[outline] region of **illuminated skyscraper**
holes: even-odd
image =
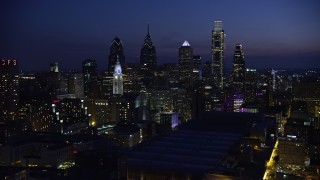
[[[180,84],[184,86],[185,87],[191,85],[191,83],[193,79],[193,49],[190,44],[186,41],[184,41],[184,42],[180,48],[179,49],[179,78]]]
[[[0,121],[6,121],[15,120],[18,118],[19,114],[19,82],[18,69],[18,65],[16,60],[1,60],[0,69]]]
[[[115,66],[114,70],[113,79],[113,94],[118,94],[122,95],[123,93],[123,79],[121,66],[119,62],[119,59],[118,59]]]
[[[212,32],[212,71],[215,84],[221,89],[223,88],[223,84],[224,66],[224,51],[225,47],[224,42],[225,34],[223,29],[223,25],[222,21],[214,21],[214,29]]]
[[[233,74],[232,72],[233,85],[235,89],[243,91],[243,86],[245,78],[245,70],[246,72],[245,65],[244,54],[242,49],[242,45],[241,44],[237,44],[235,48],[235,50],[233,60]]]
[[[157,63],[156,54],[156,50],[149,33],[149,24],[148,27],[147,36],[145,37],[143,45],[141,49],[140,58],[140,64],[143,71],[144,71],[143,74],[148,76],[153,74],[153,73],[156,68]]]
[[[82,69],[84,84],[84,94],[87,96],[93,93],[94,89],[97,89],[97,81],[98,77],[97,72],[97,65],[95,60],[87,59],[82,62]]]
[[[116,38],[112,41],[110,48],[110,52],[108,66],[108,72],[112,74],[113,71],[115,67],[117,60],[118,59],[119,59],[119,63],[123,65],[125,63],[125,59],[123,45],[121,41],[118,37],[114,37]]]

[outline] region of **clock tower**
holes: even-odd
[[[123,77],[122,70],[119,60],[119,56],[117,56],[117,61],[114,69],[113,80],[113,94],[117,94],[122,95],[123,93]]]

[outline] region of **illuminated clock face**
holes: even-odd
[[[16,66],[17,65],[17,61],[15,60],[1,60],[1,65],[3,66],[7,66],[11,65]]]

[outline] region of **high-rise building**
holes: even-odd
[[[80,99],[84,97],[84,84],[83,77],[81,73],[71,73],[68,80],[68,90],[69,94],[75,94],[75,97]]]
[[[60,81],[62,77],[61,75],[62,75],[59,71],[59,66],[57,62],[54,62],[50,63],[50,70],[48,74],[44,76],[47,78],[46,82],[48,91],[51,97],[52,98],[53,98],[61,91],[60,86]]]
[[[97,65],[95,60],[87,59],[82,62],[82,70],[84,82],[84,95],[88,96],[92,94],[97,87],[96,88],[97,84],[98,77],[97,72]]]
[[[224,51],[225,47],[224,43],[225,35],[223,28],[223,24],[222,21],[214,21],[214,29],[212,32],[212,70],[214,81],[217,87],[218,87],[221,89],[223,88],[224,64]]]
[[[244,55],[241,44],[237,44],[235,48],[235,50],[233,60],[232,82],[233,86],[233,93],[234,91],[233,100],[233,111],[235,112],[239,112],[240,105],[241,106],[244,102],[244,89],[245,73],[246,71],[245,66]]]
[[[193,76],[194,80],[198,80],[200,79],[201,63],[201,56],[199,55],[194,55],[193,58]]]
[[[237,44],[235,48],[235,50],[233,60],[233,71],[232,76],[233,84],[234,88],[241,91],[243,90],[243,86],[245,78],[245,71],[246,73],[245,65],[244,54],[242,49],[242,45],[241,44]]]
[[[244,84],[245,102],[254,102],[256,98],[257,88],[257,74],[256,69],[246,69],[245,81]]]
[[[118,94],[122,95],[123,93],[123,80],[122,69],[120,64],[119,59],[118,59],[115,66],[114,70],[113,79],[113,94]]]
[[[193,78],[193,49],[190,44],[186,41],[184,41],[184,42],[180,48],[179,49],[179,78],[180,84],[184,87],[190,86],[192,82]]]
[[[156,50],[149,33],[149,24],[148,27],[147,36],[145,37],[143,45],[141,49],[140,56],[140,65],[143,71],[145,71],[142,73],[146,76],[149,76],[153,74],[157,64],[156,54]]]
[[[50,72],[59,72],[59,66],[57,62],[52,62],[54,63],[50,63]]]
[[[19,82],[18,69],[18,65],[17,60],[1,60],[0,69],[0,120],[6,121],[15,120],[18,118],[19,114]]]
[[[114,37],[116,38],[112,41],[110,48],[110,52],[108,66],[108,71],[111,75],[111,77],[114,70],[117,60],[118,58],[120,64],[124,65],[125,61],[124,51],[122,42],[121,41],[118,37]]]
[[[212,78],[212,63],[211,61],[207,61],[205,62],[204,62],[202,70],[202,78],[205,82],[209,82]]]

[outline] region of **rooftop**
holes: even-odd
[[[182,45],[183,47],[188,46],[192,46],[188,43],[189,42],[185,40],[183,44]]]
[[[145,168],[180,171],[182,172],[205,173],[211,172],[214,167],[218,166],[223,157],[227,154],[232,145],[241,138],[241,134],[237,133],[228,133],[204,131],[188,130],[180,130],[170,135],[162,137],[145,146],[140,147],[130,154],[128,160],[128,165],[135,168]]]

